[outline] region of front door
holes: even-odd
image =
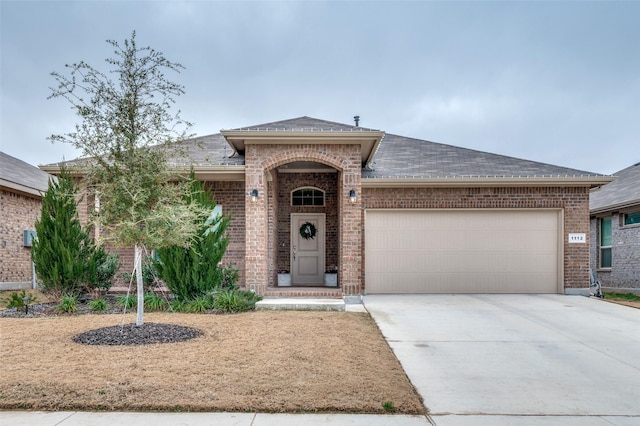
[[[297,285],[324,285],[325,259],[325,214],[291,213],[291,258],[292,284]]]

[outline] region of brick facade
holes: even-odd
[[[329,149],[335,152],[349,151],[350,146],[334,146],[319,148],[315,155],[308,153],[303,157],[291,145],[275,146],[256,145],[247,149],[247,164],[252,163],[253,173],[245,182],[207,182],[223,212],[232,216],[229,231],[231,241],[223,263],[232,263],[240,272],[239,285],[263,293],[276,294],[277,270],[290,268],[290,213],[326,213],[326,267],[336,265],[339,269],[339,285],[344,296],[362,294],[364,283],[364,210],[372,208],[409,209],[463,209],[468,208],[507,209],[559,209],[563,210],[564,288],[584,288],[588,286],[590,247],[586,244],[567,244],[568,233],[586,233],[588,237],[593,230],[589,230],[588,205],[589,190],[585,187],[515,187],[491,188],[360,188],[359,152],[352,152],[352,161],[357,165],[346,172],[339,170],[335,173],[277,173],[276,167],[292,161],[317,161],[321,158],[332,167],[339,167],[324,158]],[[326,191],[325,207],[292,207],[290,201],[291,190],[310,186]],[[133,250],[119,250],[123,264],[122,271],[132,271]],[[350,188],[355,188],[359,198],[355,205],[347,201]],[[259,197],[255,203],[251,201],[250,193],[253,188],[259,189]],[[261,161],[251,161],[250,154]]]
[[[403,208],[426,209],[462,209],[469,208],[480,209],[484,208],[491,209],[532,209],[541,208],[562,209],[564,213],[564,229],[563,233],[564,249],[564,288],[588,288],[589,278],[589,248],[587,244],[568,244],[568,233],[586,233],[589,239],[589,189],[585,187],[505,187],[501,188],[367,188],[363,189],[363,209],[374,208],[388,208],[399,209]],[[364,233],[362,243],[364,248]]]
[[[217,205],[222,206],[222,211],[224,215],[230,215],[231,219],[227,229],[230,239],[225,255],[222,260],[223,266],[230,265],[239,271],[239,277],[238,282],[242,284],[245,280],[244,274],[245,268],[245,232],[244,209],[244,201],[242,194],[244,186],[243,182],[226,181],[212,182],[205,182],[206,188],[212,191]],[[119,254],[122,265],[116,276],[116,287],[128,287],[129,283],[122,282],[122,273],[132,273],[134,265],[134,248],[118,248],[107,246],[107,250],[115,252]],[[83,209],[89,208],[85,205]]]
[[[622,289],[640,289],[640,276],[638,272],[640,261],[640,225],[624,225],[624,214],[617,212],[611,214],[612,242],[611,250],[612,264],[610,269],[599,269],[600,260],[599,247],[600,236],[599,217],[592,217],[590,223],[590,229],[593,236],[590,246],[590,266],[603,286]]]
[[[34,224],[41,216],[41,201],[39,197],[2,189],[0,193],[0,237],[0,283],[24,284],[30,286],[33,278],[32,271],[31,248],[24,247],[23,230],[34,230]]]
[[[291,244],[290,225],[290,213],[326,213],[326,238],[325,242],[326,252],[326,265],[328,270],[338,265],[338,236],[339,232],[338,221],[338,200],[337,173],[282,173],[277,176],[278,195],[277,202],[277,232],[276,236],[277,256],[277,270],[291,270],[290,263]],[[308,206],[291,206],[291,192],[302,187],[314,187],[325,191],[325,206],[320,207]],[[273,285],[272,280],[269,285]]]
[[[351,188],[360,194],[361,162],[359,145],[291,144],[284,145],[272,144],[259,145],[247,144],[245,154],[245,193],[246,207],[245,214],[246,236],[246,286],[261,293],[265,292],[269,284],[273,285],[280,262],[285,262],[286,251],[280,252],[278,245],[282,245],[282,240],[289,231],[282,228],[285,215],[281,211],[289,208],[282,199],[293,184],[291,178],[276,176],[273,172],[278,166],[295,161],[313,161],[327,165],[337,170],[335,181],[335,206],[340,223],[331,225],[337,232],[338,250],[337,255],[341,288],[345,295],[360,294],[362,283],[362,249],[360,231],[362,223],[360,199],[355,203],[346,202]],[[261,194],[256,202],[251,202],[249,195],[254,188]],[[314,176],[309,176],[304,182],[311,182]],[[269,260],[269,253],[277,255]],[[273,220],[277,210],[278,220]],[[324,181],[326,177],[315,177]],[[321,182],[324,186],[330,182]]]

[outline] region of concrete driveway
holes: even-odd
[[[640,310],[580,296],[548,295],[372,295],[364,297],[364,303],[422,397],[436,425],[539,425],[543,424],[582,425],[640,425]]]

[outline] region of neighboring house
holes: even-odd
[[[49,180],[52,176],[39,169],[0,151],[0,290],[8,290],[26,288],[31,288],[34,284],[29,231],[33,231],[35,222],[41,216],[41,194],[47,190]]]
[[[305,117],[230,130],[185,141],[196,175],[212,190],[224,213],[233,215],[229,228],[231,241],[224,262],[232,262],[240,271],[240,285],[265,295],[354,296],[377,293],[565,293],[589,291],[589,190],[612,181],[612,177],[395,135],[371,129]],[[291,287],[278,286],[277,271],[290,271]],[[338,271],[338,288],[325,283],[325,272]],[[57,174],[59,165],[49,165],[42,169]],[[132,260],[124,256],[128,268]]]
[[[591,267],[604,287],[632,289],[640,290],[640,162],[616,173],[616,180],[592,192],[590,197]]]

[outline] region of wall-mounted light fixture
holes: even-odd
[[[357,200],[356,193],[355,189],[351,189],[349,192],[349,200],[351,203],[355,203]]]
[[[250,194],[251,196],[251,200],[252,202],[256,202],[259,194],[257,189],[253,189]]]

